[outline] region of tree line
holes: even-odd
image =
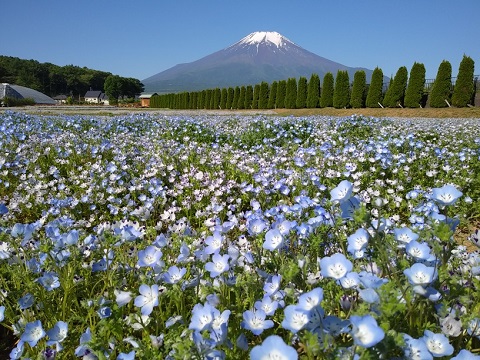
[[[25,60],[14,57],[0,56],[0,83],[8,83],[28,87],[41,92],[51,97],[59,95],[66,95],[74,98],[83,97],[89,89],[98,90],[106,93],[110,99],[115,99],[121,96],[128,97],[134,97],[144,91],[144,86],[138,79],[122,77],[110,73],[72,65],[60,66],[49,63],[41,63],[35,60]]]
[[[184,109],[240,109],[307,108],[329,107],[342,108],[357,108],[402,107],[415,108],[429,106],[438,108],[450,106],[465,107],[473,103],[475,94],[474,75],[474,62],[469,56],[464,56],[460,64],[456,82],[452,86],[452,69],[449,61],[444,61],[440,64],[436,78],[430,92],[425,88],[425,64],[415,62],[411,69],[409,78],[407,67],[401,66],[384,92],[383,71],[378,67],[373,71],[370,84],[366,84],[366,74],[362,69],[356,72],[351,84],[348,72],[339,70],[335,77],[329,72],[324,75],[322,86],[318,74],[312,74],[309,80],[305,77],[276,81],[270,84],[263,82],[259,84],[224,88],[207,89],[202,91],[161,94],[154,94],[150,100],[150,107],[157,108]]]

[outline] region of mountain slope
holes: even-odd
[[[285,80],[291,77],[297,78],[301,76],[309,78],[312,73],[317,73],[322,80],[325,73],[330,72],[335,76],[338,70],[344,70],[348,71],[351,81],[355,72],[360,69],[365,70],[368,82],[373,70],[348,67],[317,55],[302,48],[276,32],[255,32],[250,34],[231,46],[211,54],[191,63],[180,64],[143,80],[146,92],[154,92],[163,93],[200,90],[219,87],[219,88],[258,84],[263,81],[270,83],[276,80]]]

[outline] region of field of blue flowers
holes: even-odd
[[[476,119],[403,119],[248,116],[186,116],[135,114],[112,117],[90,116],[39,116],[7,111],[0,116],[0,358],[22,359],[480,359],[480,230],[480,121]]]

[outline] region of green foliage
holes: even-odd
[[[282,80],[278,82],[277,92],[276,99],[276,108],[285,108],[285,104],[286,88],[287,83],[286,80]]]
[[[120,77],[115,75],[110,75],[106,78],[104,86],[105,92],[109,99],[109,104],[114,105],[118,104],[118,99],[120,96],[122,92],[122,81]]]
[[[304,108],[306,107],[307,93],[307,79],[304,77],[300,77],[298,81],[298,86],[296,102],[296,108]]]
[[[237,85],[234,89],[234,94],[233,98],[232,107],[234,109],[238,109],[238,105],[240,96],[240,87],[238,86]]]
[[[334,84],[334,78],[332,73],[328,72],[327,72],[324,77],[323,82],[323,86],[321,90],[320,105],[320,107],[324,108],[327,107],[331,107],[333,106]]]
[[[33,99],[29,98],[25,98],[19,99],[11,97],[5,97],[2,99],[0,99],[0,103],[7,107],[15,107],[24,106],[35,105],[35,101]]]
[[[335,82],[335,86],[333,100],[333,106],[338,109],[341,108],[345,108],[349,106],[350,94],[350,89],[349,76],[347,71],[338,70]]]
[[[269,93],[269,85],[267,82],[263,81],[260,85],[259,91],[258,108],[261,109],[267,109],[268,107]]]
[[[243,86],[240,88],[240,92],[238,102],[238,109],[245,109],[245,104],[246,88],[247,87]]]
[[[452,105],[458,107],[466,107],[467,105],[472,103],[472,98],[474,94],[474,63],[473,59],[465,55],[464,55],[462,60],[459,66],[459,70],[457,78],[455,84],[452,97]]]
[[[361,108],[365,107],[366,91],[366,74],[364,70],[360,70],[356,72],[355,71],[350,101],[351,108]]]
[[[249,84],[246,88],[245,101],[245,109],[250,109],[252,108],[253,98],[253,87],[250,85]]]
[[[383,77],[383,72],[380,68],[376,67],[373,72],[372,75],[370,86],[368,87],[368,91],[366,101],[366,107],[371,108],[378,108],[381,106],[378,104],[382,102]]]
[[[297,82],[296,78],[289,78],[287,81],[286,87],[285,104],[285,108],[290,109],[294,109],[296,108],[297,88]]]
[[[277,81],[273,81],[271,86],[268,103],[268,106],[266,106],[270,109],[276,108],[276,103],[277,91],[278,83]]]
[[[225,108],[227,109],[231,109],[232,107],[234,95],[234,89],[233,87],[229,87],[227,90],[227,95],[226,104]]]
[[[421,102],[424,94],[425,76],[425,72],[426,72],[424,64],[415,62],[412,67],[408,84],[405,95],[404,104],[405,107],[413,108],[417,108],[421,106]]]
[[[252,109],[258,109],[260,94],[260,84],[256,84],[253,89],[253,96],[252,105]]]
[[[405,91],[407,86],[408,76],[408,71],[406,67],[402,66],[398,70],[393,80],[393,82],[386,92],[383,102],[383,106],[392,108],[401,106],[402,108],[404,103]]]
[[[320,79],[318,75],[319,74],[312,74],[308,83],[306,106],[308,108],[315,108],[319,107],[320,101]]]
[[[443,108],[448,106],[446,101],[450,102],[452,86],[451,82],[452,72],[452,68],[450,62],[444,60],[439,66],[436,78],[431,90],[429,97],[429,103],[431,107],[436,108]]]

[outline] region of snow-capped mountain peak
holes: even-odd
[[[257,31],[259,32],[254,32],[248,35],[242,39],[236,44],[240,45],[244,44],[247,45],[258,45],[262,43],[272,43],[278,48],[282,47],[292,42],[277,32],[271,32]]]

